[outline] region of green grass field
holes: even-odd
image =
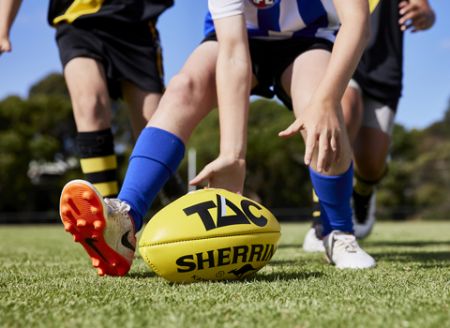
[[[137,258],[128,276],[124,278],[98,277],[81,247],[73,242],[60,226],[0,226],[0,327],[7,327],[328,327],[450,327],[450,222],[411,222],[407,223],[379,223],[370,238],[362,243],[365,249],[378,260],[377,269],[365,271],[339,271],[325,262],[322,254],[306,254],[299,248],[308,224],[284,224],[280,246],[272,261],[251,280],[239,282],[201,283],[185,285],[169,284],[152,273],[141,259]]]

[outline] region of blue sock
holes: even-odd
[[[350,165],[349,169],[341,175],[335,176],[326,176],[316,172],[310,168],[310,175],[313,186],[319,199],[321,210],[321,219],[323,226],[323,236],[328,235],[332,230],[336,230],[353,233],[352,211],[351,208],[350,203],[353,187],[353,166]]]
[[[141,229],[143,222],[143,218],[157,194],[177,168],[184,156],[185,147],[183,143],[176,135],[164,130],[152,127],[148,127],[142,131],[137,141],[132,153],[124,182],[118,197],[121,200],[129,204],[131,208],[130,214],[133,219],[135,224],[136,232]]]
[[[324,231],[328,233],[327,234],[333,230],[330,224],[330,221],[328,217],[325,209],[321,202],[319,202],[320,210],[320,221],[322,225],[322,236],[325,236]]]

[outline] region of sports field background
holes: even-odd
[[[305,224],[283,224],[279,248],[272,261],[251,280],[236,282],[200,283],[185,285],[170,284],[153,274],[138,256],[129,275],[123,278],[98,277],[81,247],[72,242],[70,235],[65,233],[61,225],[42,226],[0,226],[0,327],[440,327],[450,327],[450,222],[426,222],[415,221],[404,223],[377,223],[374,233],[361,245],[379,261],[376,269],[364,271],[340,271],[326,264],[322,254],[307,254],[299,247],[309,226]]]

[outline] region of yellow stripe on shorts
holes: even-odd
[[[55,18],[52,23],[55,25],[63,21],[65,21],[70,24],[79,17],[85,15],[93,14],[99,12],[103,4],[104,0],[74,0],[70,6],[65,13]]]
[[[369,0],[369,7],[370,13],[374,13],[373,12],[381,0]],[[393,1],[391,0],[386,0],[389,1]]]
[[[100,157],[86,158],[80,159],[80,162],[83,173],[87,174],[92,173],[110,170],[116,169],[117,167],[117,160],[116,155],[110,155],[108,156]]]

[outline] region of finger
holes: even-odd
[[[199,174],[190,181],[189,182],[190,185],[197,185],[195,186],[208,182],[208,185],[212,174],[213,173],[208,164]]]
[[[11,50],[11,46],[10,42],[5,41],[0,43],[0,53],[6,52],[10,52]]]
[[[415,4],[412,4],[408,2],[400,8],[399,11],[400,16],[402,16],[411,11],[417,10],[417,8]]]
[[[401,1],[399,4],[399,9],[401,9],[410,4],[409,3],[408,1]]]
[[[334,162],[338,162],[340,158],[340,150],[341,152],[340,145],[340,135],[339,131],[334,132],[331,139],[331,147],[334,153],[334,154],[333,158]]]
[[[419,12],[417,11],[411,11],[403,16],[399,19],[399,23],[402,25],[408,24],[408,22],[413,23],[414,19],[418,19],[420,16]]]
[[[327,170],[329,165],[329,155],[330,151],[329,140],[328,132],[324,132],[320,135],[319,140],[319,144],[318,155],[317,166],[318,172],[322,172]]]
[[[284,130],[280,132],[279,132],[278,136],[288,138],[286,137],[290,137],[299,133],[299,131],[303,129],[304,127],[301,121],[299,120],[295,120],[290,126]]]
[[[314,132],[310,133],[307,133],[305,150],[304,161],[306,165],[310,165],[314,151],[316,143],[317,138],[317,134]]]
[[[242,194],[243,188],[243,183],[241,184],[234,181],[222,181],[224,180],[218,181],[214,181],[214,177],[211,181],[210,179],[210,185],[208,185],[212,188],[216,188],[225,189],[235,193]]]
[[[413,24],[409,21],[404,24],[400,26],[401,31],[405,31],[412,28],[413,26]]]
[[[412,27],[412,26],[411,22],[407,22],[403,24],[400,24],[399,22],[400,28],[402,31],[406,31],[408,29]]]

